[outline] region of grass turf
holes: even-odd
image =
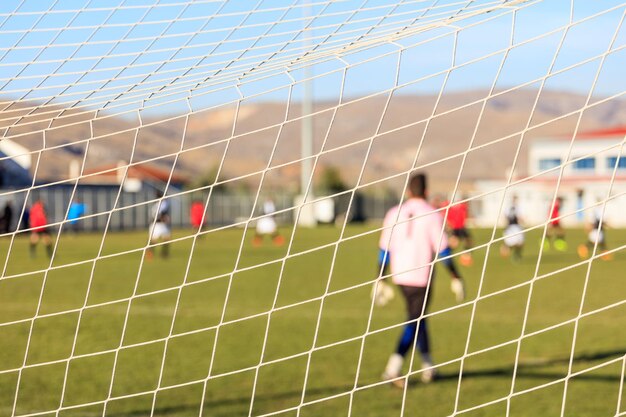
[[[199,416],[234,416],[273,413],[284,416],[302,416],[394,416],[403,415],[445,416],[462,411],[465,416],[561,416],[615,415],[626,412],[626,394],[620,384],[624,376],[626,308],[626,251],[618,251],[612,261],[581,262],[573,247],[585,239],[582,230],[568,231],[568,252],[545,252],[538,261],[540,232],[528,233],[524,260],[518,265],[499,257],[497,244],[474,250],[474,266],[460,268],[468,289],[467,303],[455,304],[446,271],[438,266],[429,318],[434,360],[441,365],[437,382],[426,386],[419,382],[419,355],[414,356],[407,392],[380,383],[380,374],[401,330],[405,310],[399,294],[388,307],[370,309],[369,282],[374,276],[378,233],[366,234],[375,226],[350,226],[340,244],[338,228],[298,229],[288,258],[287,245],[275,248],[269,241],[255,249],[241,228],[212,232],[195,241],[187,238],[172,244],[170,257],[142,261],[147,232],[99,235],[61,236],[52,266],[40,247],[37,259],[29,259],[27,237],[0,241],[0,253],[10,253],[0,285],[0,415],[12,415],[16,395],[15,415],[33,414],[69,416],[144,416]],[[626,231],[610,230],[609,243],[616,247],[626,242]],[[478,246],[490,240],[491,231],[474,230]]]

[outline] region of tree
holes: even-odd
[[[346,191],[348,187],[342,178],[340,172],[338,168],[333,166],[325,166],[321,171],[318,183],[318,192],[321,194],[334,194]]]
[[[213,165],[206,171],[202,174],[194,181],[190,185],[190,189],[205,188],[211,186],[213,186],[218,178],[219,166],[217,165]],[[214,190],[223,192],[227,190],[227,185],[222,181],[226,180],[222,172],[219,176],[219,180],[223,182],[214,186]]]

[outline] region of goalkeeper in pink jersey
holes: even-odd
[[[389,359],[382,377],[399,387],[404,387],[406,377],[402,377],[402,368],[405,356],[416,342],[422,358],[422,382],[431,382],[436,374],[430,352],[430,348],[426,317],[422,318],[428,303],[432,264],[436,254],[445,253],[448,248],[447,238],[444,229],[443,219],[426,200],[426,175],[417,173],[410,179],[407,195],[408,199],[403,203],[390,209],[386,214],[379,243],[380,252],[379,261],[379,271],[383,272],[389,264],[394,283],[398,285],[406,301],[408,321],[398,342],[396,350]],[[384,279],[375,283],[374,292],[374,299],[377,304],[383,304],[392,297],[384,296],[389,293],[389,286]],[[457,276],[452,279],[463,288],[461,278]]]

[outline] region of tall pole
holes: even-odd
[[[313,113],[312,96],[312,81],[311,77],[312,71],[310,66],[306,65],[303,72],[305,80],[303,86],[303,96],[301,106],[301,111],[303,117],[301,127],[301,155],[302,159],[301,180],[301,185],[300,190],[303,195],[306,191],[312,174],[313,162],[311,157],[313,154],[313,125],[311,117],[304,117]]]
[[[314,199],[312,188],[307,191],[310,181],[312,184],[313,164],[312,156],[313,154],[313,122],[311,117],[305,117],[313,113],[313,83],[312,76],[313,72],[311,66],[305,62],[303,70],[304,81],[303,82],[303,94],[301,106],[302,117],[301,132],[301,173],[300,184],[301,200],[303,203]],[[303,8],[303,42],[304,48],[303,55],[306,55],[312,44],[311,39],[311,31],[309,23],[312,13],[310,0],[305,0],[306,4]],[[299,224],[305,226],[316,226],[316,221],[313,206],[310,204],[302,207],[299,218]]]

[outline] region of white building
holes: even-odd
[[[31,154],[28,149],[19,144],[5,138],[0,141],[0,188],[24,187],[32,185],[32,178],[30,173],[31,163]]]
[[[556,196],[564,198],[561,211],[562,223],[567,226],[578,226],[591,219],[595,207],[602,208],[601,203],[607,199],[604,221],[611,226],[626,226],[626,125],[625,127],[579,133],[573,142],[571,137],[554,137],[535,140],[529,147],[527,175],[515,177],[512,185],[506,187],[506,181],[480,181],[475,184],[475,195],[484,195],[477,199],[472,213],[477,225],[491,227],[496,220],[500,226],[504,224],[504,212],[515,194],[518,198],[518,205],[527,226],[546,223],[551,205]]]

